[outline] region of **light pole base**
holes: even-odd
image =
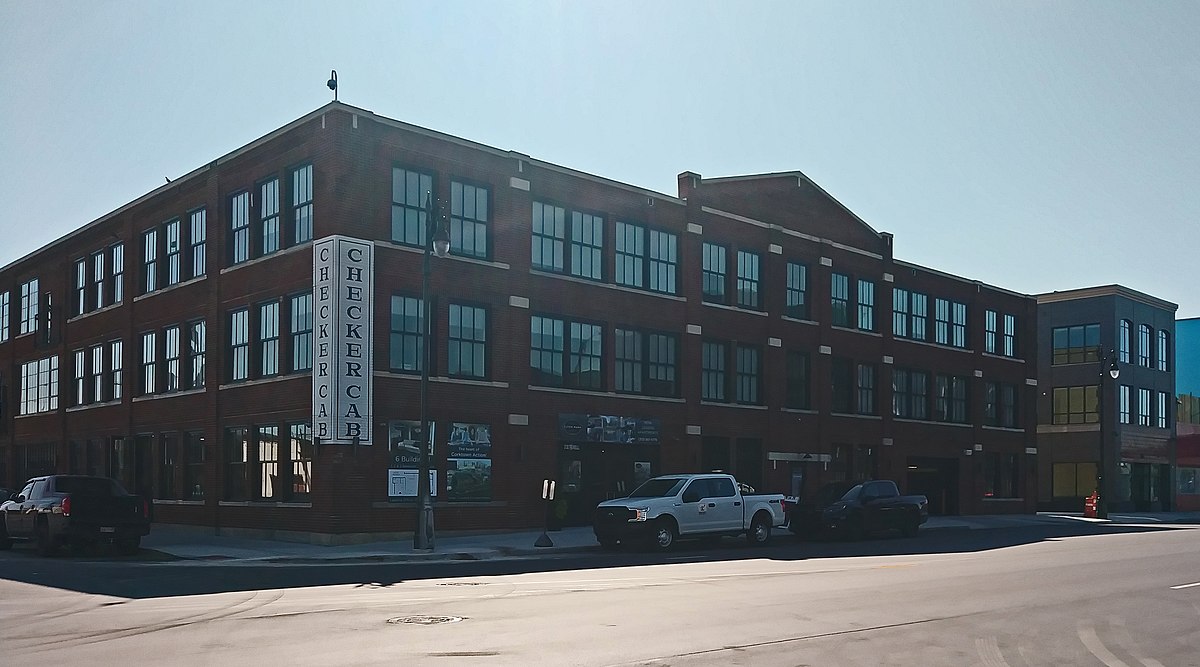
[[[414,549],[419,550],[427,550],[432,551],[435,547],[435,534],[432,502],[424,498],[418,507],[417,528],[414,534]]]
[[[550,547],[555,546],[551,539],[545,531],[544,531],[535,542],[534,547]]]

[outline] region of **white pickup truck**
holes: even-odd
[[[742,487],[731,475],[715,474],[665,475],[648,480],[626,497],[603,502],[597,507],[593,524],[594,532],[599,543],[606,548],[635,541],[647,541],[660,550],[670,549],[678,539],[745,535],[751,544],[764,544],[770,539],[772,528],[784,526],[786,519],[783,494],[743,494]]]

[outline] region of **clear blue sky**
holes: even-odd
[[[875,228],[895,233],[900,258],[1029,294],[1116,282],[1180,304],[1179,316],[1200,316],[1196,255],[1200,236],[1200,2],[553,2],[254,2],[4,2],[0,7],[0,266],[5,264],[159,186],[320,106],[331,98],[324,84],[332,67],[339,71],[341,100],[380,114],[674,195],[676,174],[687,169],[712,176],[800,169]]]

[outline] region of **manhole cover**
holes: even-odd
[[[405,624],[430,625],[448,623],[455,623],[464,620],[464,617],[450,616],[435,616],[417,615],[413,616],[397,617],[388,619],[387,623],[392,624]]]

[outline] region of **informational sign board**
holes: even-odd
[[[313,288],[314,326],[312,423],[314,436],[323,444],[352,444],[355,440],[362,445],[372,444],[372,427],[373,386],[372,379],[373,260],[373,243],[344,236],[330,236],[315,242],[313,250]]]
[[[419,470],[411,469],[388,469],[388,497],[416,497],[418,493]],[[430,477],[430,495],[434,497],[438,495],[436,482],[437,470],[430,469],[429,473]]]

